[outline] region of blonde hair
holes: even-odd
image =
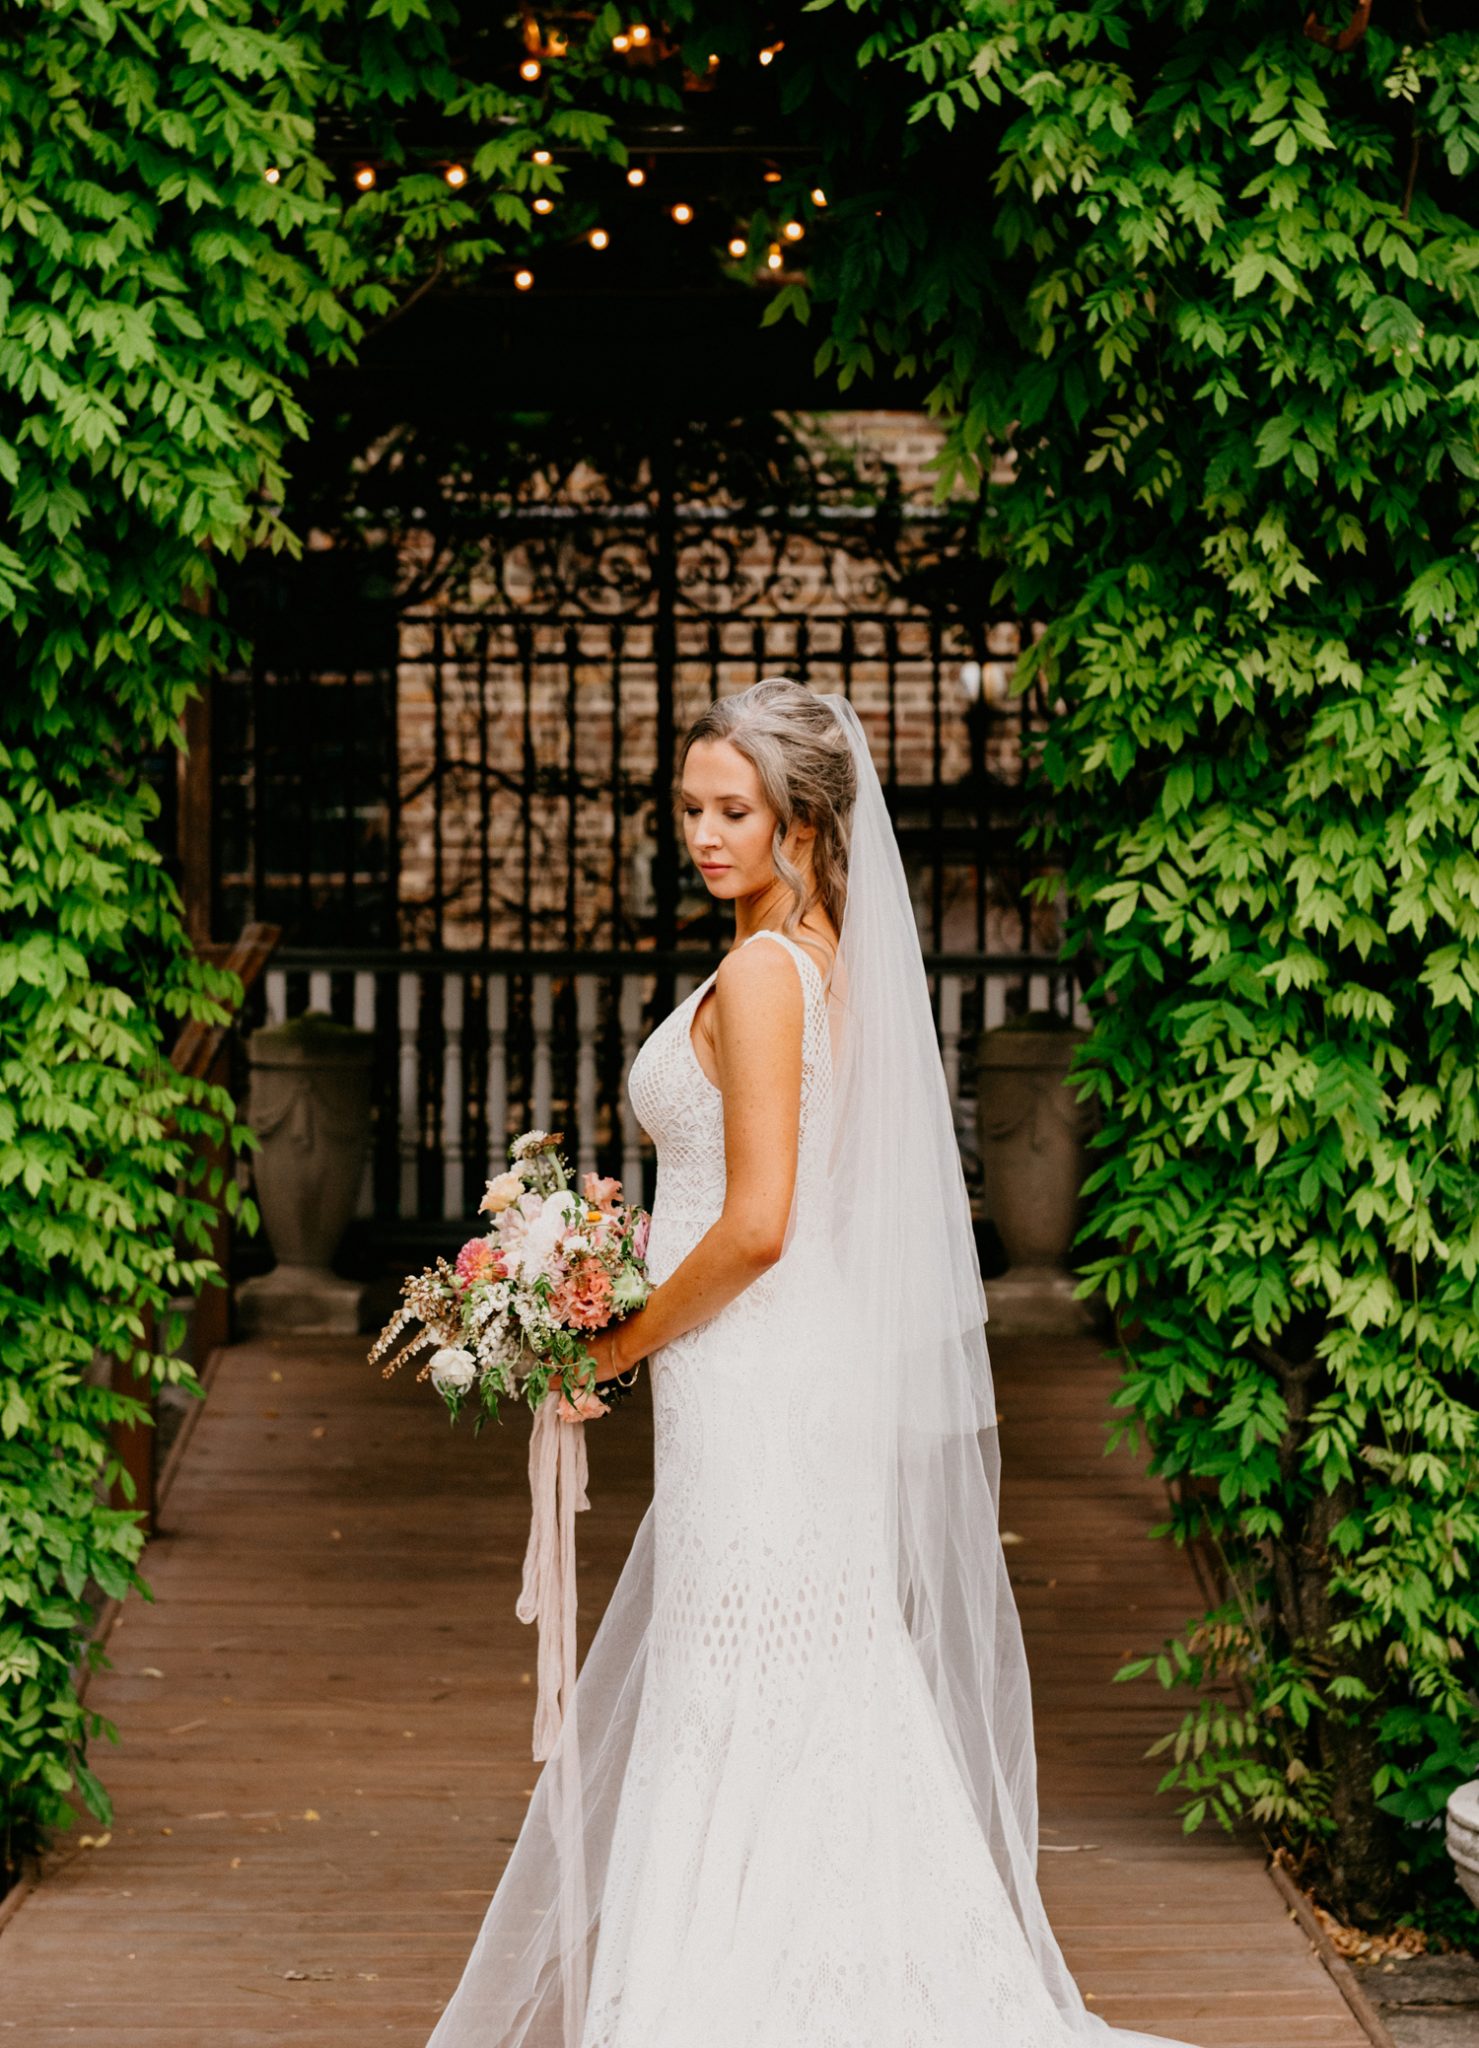
[[[789,678],[764,678],[741,691],[716,699],[688,730],[680,746],[673,791],[675,804],[680,802],[681,779],[690,748],[699,741],[725,740],[755,767],[764,801],[776,819],[772,849],[776,874],[791,890],[793,899],[780,928],[790,935],[814,903],[820,903],[840,934],[846,898],[849,842],[856,778],[847,732],[823,697]],[[782,852],[783,841],[796,822],[813,826],[811,888],[800,870]]]

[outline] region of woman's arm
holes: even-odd
[[[714,1316],[780,1256],[795,1183],[799,1135],[804,996],[795,965],[784,948],[746,946],[730,953],[719,968],[714,989],[714,1050],[723,1100],[726,1189],[722,1213],[667,1279],[654,1288],[645,1305],[588,1345],[598,1360],[598,1378],[609,1378]]]

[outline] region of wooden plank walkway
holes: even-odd
[[[525,1426],[452,1431],[425,1385],[380,1379],[356,1342],[241,1345],[223,1356],[145,1563],[157,1600],[127,1607],[91,1696],[124,1737],[96,1759],[117,1800],[116,1826],[101,1849],[64,1842],[0,1935],[0,2037],[33,2048],[265,2048],[268,2043],[421,2048],[458,1977],[535,1779],[529,1752],[533,1634],[513,1614],[526,1527]],[[1253,1851],[1208,1836],[1185,1839],[1142,1751],[1166,1721],[1156,1689],[1107,1682],[1124,1652],[1156,1644],[1198,1604],[1186,1561],[1143,1537],[1160,1501],[1128,1457],[1100,1454],[1109,1372],[1090,1346],[999,1341],[992,1346],[1005,1420],[1005,1524],[1034,1670],[1042,1797],[1044,1890],[1070,1962],[1097,2008],[1113,2020],[1213,2048],[1361,2048],[1366,2038],[1288,1917]],[[645,1395],[592,1434],[592,1510],[580,1520],[583,1649],[602,1610],[650,1491],[650,1414]]]

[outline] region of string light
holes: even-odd
[[[772,270],[778,270],[782,267],[783,259],[783,253],[780,245],[772,242],[767,255],[767,265]]]
[[[720,57],[716,54],[710,54],[707,60],[707,69],[710,71],[716,70],[720,64]]]
[[[364,165],[356,170],[354,182],[361,191],[368,191],[374,188],[376,180],[376,174],[374,168],[368,165]]]
[[[785,47],[783,40],[761,49],[758,60],[762,67],[768,67]]]
[[[693,218],[693,208],[685,202],[678,202],[671,209],[671,216],[675,223],[682,225],[690,223]]]
[[[646,172],[638,166],[633,166],[626,172],[626,180],[629,186],[636,188],[640,187],[646,182]]]
[[[748,246],[747,240],[743,236],[735,235],[728,243],[728,252],[731,257],[737,260],[743,257],[747,252]]]
[[[532,288],[534,281],[533,272],[527,269],[521,269],[514,274],[513,281],[515,288],[521,291],[527,291]]]
[[[524,60],[519,68],[521,78],[530,83],[537,81],[542,73],[542,67],[538,59],[531,57]]]
[[[793,219],[784,224],[782,232],[786,239],[793,242],[800,240],[804,234],[804,228],[801,222]]]
[[[609,244],[609,235],[607,231],[599,227],[589,231],[588,240],[591,248],[598,251],[605,250]]]
[[[541,148],[532,151],[532,162],[541,165],[548,165],[552,160],[551,152],[547,149]]]
[[[763,172],[763,181],[769,184],[780,183],[782,174],[778,169],[770,168]]]
[[[458,164],[449,165],[444,174],[446,183],[453,189],[460,189],[467,181],[468,174],[466,168]]]
[[[827,198],[824,190],[818,186],[812,188],[810,196],[814,205],[820,209],[827,206]]]
[[[533,211],[544,216],[553,210],[553,201],[545,196],[540,196],[533,201]]]
[[[264,173],[265,181],[272,185],[276,185],[280,181],[281,173],[277,167],[271,165]]]
[[[631,37],[625,33],[618,33],[612,37],[612,50],[622,54],[631,48]]]
[[[650,42],[651,32],[649,27],[643,24],[637,24],[630,29],[630,40],[634,47],[644,47]]]
[[[548,54],[553,57],[562,57],[568,53],[568,39],[563,32],[551,29],[548,35],[547,44]]]

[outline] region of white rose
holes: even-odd
[[[469,1352],[459,1347],[444,1347],[435,1353],[430,1362],[430,1377],[438,1389],[464,1390],[473,1384],[477,1376],[477,1362]]]

